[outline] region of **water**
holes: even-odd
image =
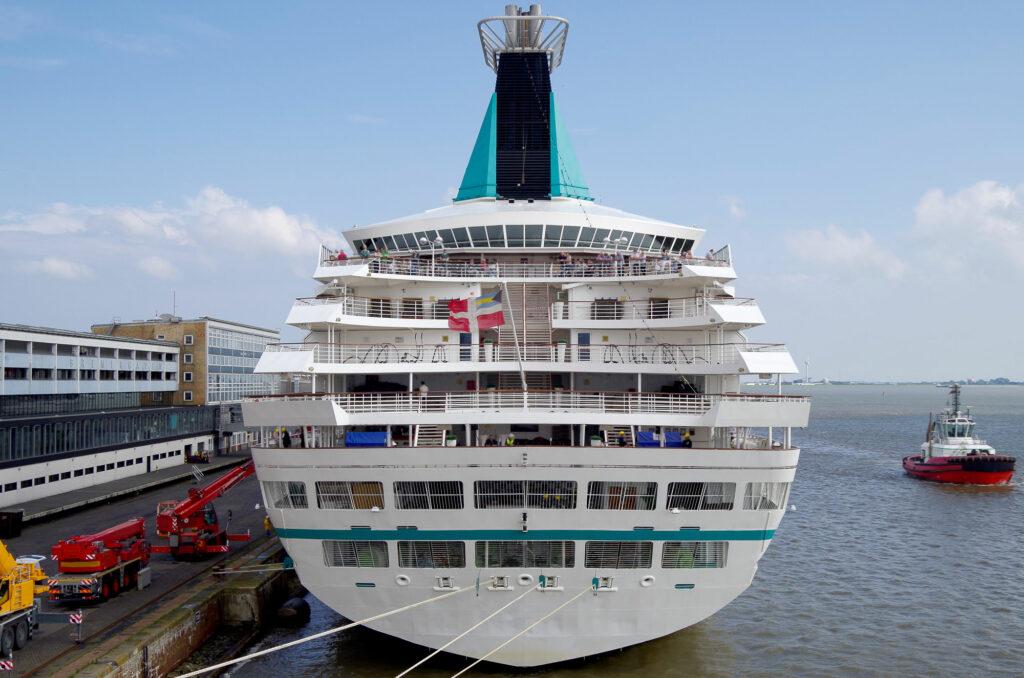
[[[794,436],[803,451],[791,499],[797,510],[788,512],[748,592],[705,622],[659,640],[595,658],[521,672],[482,664],[474,675],[539,675],[547,678],[775,675],[818,676],[878,675],[1024,675],[1024,589],[1019,578],[1024,566],[1024,488],[949,487],[905,477],[899,462],[904,455],[917,450],[924,436],[929,413],[945,404],[946,392],[931,386],[814,386],[804,390],[813,397],[811,425]],[[328,678],[393,676],[425,655],[426,649],[358,628],[265,657],[235,669],[234,676],[299,675]],[[999,450],[1024,457],[1020,441],[1024,426],[1024,386],[965,387],[963,401],[975,408],[979,434]],[[274,630],[256,646],[267,647],[343,624],[341,617],[311,598],[313,620],[301,630]],[[469,662],[465,659],[442,655],[412,675],[432,678],[449,676]]]

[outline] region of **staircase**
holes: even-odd
[[[606,446],[611,447],[619,446],[619,438],[621,433],[624,440],[624,446],[632,447],[635,446],[635,434],[633,426],[602,426],[601,430],[604,442]]]
[[[435,425],[417,425],[414,432],[413,447],[421,447],[444,446],[447,429],[443,426]]]
[[[551,308],[550,287],[545,283],[512,283],[507,285],[506,313],[510,316],[506,318],[507,322],[498,328],[498,343],[512,345],[518,341],[521,346],[533,345],[548,346],[552,345],[552,336],[550,312]],[[513,319],[515,327],[515,334],[513,334]]]
[[[551,390],[552,386],[551,374],[547,372],[527,372],[526,375],[527,386],[529,390]],[[498,389],[510,389],[521,390],[522,385],[519,371],[513,372],[498,372]]]

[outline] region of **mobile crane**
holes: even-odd
[[[78,535],[62,540],[52,548],[52,556],[58,563],[59,576],[48,581],[50,600],[59,602],[104,601],[117,595],[121,591],[138,585],[143,573],[143,584],[147,583],[144,571],[149,562],[151,546],[146,539],[144,518],[135,518],[94,534]]]
[[[156,515],[157,535],[168,539],[168,545],[153,546],[153,552],[170,553],[174,558],[182,560],[199,558],[217,553],[227,553],[230,541],[246,541],[251,538],[251,534],[228,534],[226,525],[221,525],[212,502],[256,471],[251,461],[233,469],[203,488],[190,488],[186,499],[179,501],[166,501],[158,503]]]
[[[11,657],[13,650],[23,648],[39,625],[40,600],[36,595],[45,593],[47,589],[47,576],[38,563],[44,558],[40,556],[27,556],[16,559],[12,556],[4,543],[0,540],[0,655],[5,658]]]

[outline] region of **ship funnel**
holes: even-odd
[[[555,70],[562,61],[569,23],[565,18],[543,15],[541,5],[533,3],[527,11],[515,5],[511,4],[505,6],[505,15],[483,19],[478,23],[478,27],[485,63],[497,73],[500,56],[507,53],[540,53],[546,56],[549,73]]]

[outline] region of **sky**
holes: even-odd
[[[556,96],[593,196],[614,207],[707,230],[702,249],[730,243],[738,273],[737,295],[757,297],[769,323],[749,333],[752,340],[785,342],[812,378],[865,379],[1023,378],[1024,282],[1024,3],[1016,2],[661,2],[629,3],[560,0],[544,3],[544,10],[571,20],[564,62],[552,77]],[[281,329],[293,298],[310,295],[318,243],[339,243],[341,231],[446,204],[458,186],[495,79],[482,59],[475,22],[504,10],[502,2],[198,2],[0,2],[0,321],[77,329],[103,322],[147,318],[163,312],[221,317]]]

